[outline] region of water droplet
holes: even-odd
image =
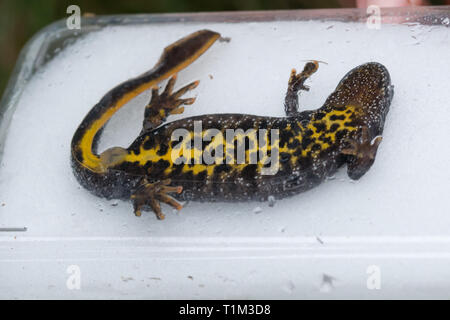
[[[262,212],[262,208],[258,206],[259,207],[255,207],[253,210],[253,213],[258,214]]]
[[[276,201],[274,196],[270,196],[268,197],[269,207],[273,207],[275,205]]]
[[[295,290],[295,284],[291,281],[290,280],[283,286],[283,290],[290,294]]]
[[[330,292],[334,289],[334,285],[333,283],[336,279],[334,277],[324,273],[322,276],[322,282],[320,287],[320,291],[325,293],[329,293]]]

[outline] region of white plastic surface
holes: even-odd
[[[447,27],[412,25],[382,25],[381,30],[371,30],[361,23],[323,22],[311,21],[220,24],[157,24],[139,27],[111,27],[88,35],[62,51],[28,83],[17,107],[7,137],[0,175],[0,228],[27,226],[27,233],[0,233],[0,298],[360,298],[450,298],[450,213],[448,201],[450,178],[449,73],[450,32]],[[372,168],[359,182],[350,181],[343,167],[335,177],[309,192],[279,201],[272,208],[266,203],[189,203],[178,215],[165,205],[166,219],[159,222],[151,211],[138,218],[134,216],[130,202],[108,201],[95,197],[79,186],[72,173],[69,159],[70,141],[77,126],[93,105],[112,87],[151,68],[165,46],[193,31],[205,28],[211,29],[231,38],[231,42],[218,42],[197,61],[179,74],[177,86],[199,79],[200,84],[193,94],[198,98],[183,114],[172,119],[208,113],[233,112],[283,117],[283,100],[291,67],[301,69],[308,59],[325,61],[307,84],[312,88],[300,97],[300,109],[319,108],[347,71],[362,63],[376,61],[385,65],[390,72],[395,93],[385,127],[384,138]],[[100,147],[127,146],[140,132],[144,106],[151,94],[144,93],[119,112],[107,126]],[[78,266],[81,273],[81,289],[72,291],[67,286],[71,265]]]

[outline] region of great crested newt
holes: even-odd
[[[385,120],[393,95],[393,89],[387,69],[382,64],[371,62],[358,66],[346,74],[322,106],[316,110],[298,111],[298,92],[310,90],[304,83],[318,68],[318,61],[309,61],[299,74],[294,68],[290,74],[284,104],[286,117],[268,117],[246,114],[212,114],[190,117],[166,123],[168,115],[183,113],[185,105],[192,105],[196,98],[182,98],[185,93],[198,86],[198,80],[174,91],[177,74],[198,58],[220,38],[220,34],[207,30],[200,30],[181,39],[165,48],[159,60],[151,70],[120,84],[108,92],[88,113],[75,132],[71,145],[71,157],[74,173],[81,185],[102,198],[131,199],[137,217],[145,209],[151,208],[159,219],[164,219],[160,203],[165,203],[179,210],[183,207],[178,201],[196,200],[201,201],[221,201],[268,200],[271,196],[278,199],[303,192],[319,184],[346,163],[349,178],[356,180],[365,174],[373,164],[382,136]],[[97,146],[102,130],[107,122],[119,109],[136,96],[151,88],[152,99],[145,108],[142,132],[128,148],[114,147],[98,153]],[[167,78],[167,84],[161,93],[158,84]],[[206,154],[213,156],[213,161],[204,161]],[[228,132],[235,132],[229,140]],[[242,154],[239,162],[239,149]]]

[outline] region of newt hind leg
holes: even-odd
[[[170,179],[167,179],[153,183],[149,183],[144,177],[140,186],[131,197],[133,203],[134,211],[136,216],[141,216],[142,210],[143,207],[148,205],[153,210],[156,215],[158,219],[162,220],[166,217],[162,212],[160,202],[166,203],[167,204],[178,210],[181,210],[182,205],[170,196],[167,194],[172,193],[181,193],[183,188],[180,186],[169,186],[170,182]]]
[[[288,87],[285,98],[285,111],[287,116],[294,116],[298,114],[299,105],[298,100],[298,93],[300,90],[309,91],[309,87],[304,85],[305,81],[314,73],[317,71],[319,61],[314,60],[305,64],[304,68],[302,72],[297,74],[296,69],[292,69],[290,77],[288,83]]]
[[[177,75],[173,75],[169,80],[163,92],[160,94],[157,86],[152,89],[152,97],[145,109],[142,133],[149,131],[156,128],[163,123],[170,114],[180,114],[184,112],[184,108],[183,105],[190,105],[194,103],[196,98],[181,98],[182,95],[198,86],[199,81],[195,81],[183,87],[174,93],[173,90],[176,80]]]

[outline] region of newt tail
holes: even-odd
[[[91,171],[98,173],[105,173],[110,164],[104,161],[96,152],[95,147],[95,143],[99,138],[99,134],[110,118],[122,107],[128,102],[143,92],[155,86],[162,81],[172,76],[188,66],[204,53],[220,36],[218,33],[207,30],[201,30],[181,39],[169,46],[165,48],[163,53],[156,65],[149,71],[133,79],[131,79],[117,86],[108,92],[91,110],[86,116],[77,130],[74,135],[71,146],[73,159],[81,165]]]

